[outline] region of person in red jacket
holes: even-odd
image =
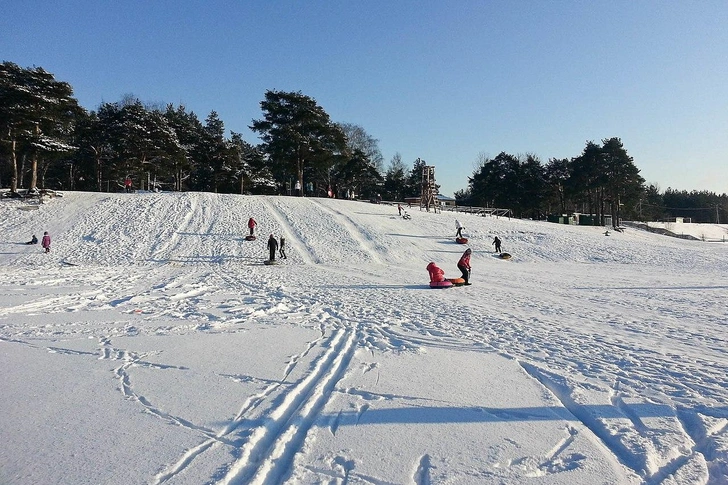
[[[444,271],[440,268],[433,262],[430,262],[426,268],[429,274],[431,283],[436,282],[441,282],[445,280]]]
[[[257,222],[253,219],[255,218],[251,217],[248,222],[248,227],[250,231],[250,236],[253,236],[254,234],[254,229],[257,225]]]
[[[470,248],[467,248],[463,254],[457,264],[458,269],[462,272],[462,277],[465,281],[464,285],[470,285],[469,280],[471,270],[470,261],[470,257],[472,252]]]

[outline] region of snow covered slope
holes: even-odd
[[[604,229],[408,209],[413,219],[402,220],[394,207],[352,201],[196,193],[102,194],[68,192],[35,208],[16,200],[0,200],[0,407],[0,483],[356,483],[724,483],[728,474],[728,357],[725,338],[728,250],[725,244],[682,240],[630,229],[604,236]],[[456,216],[463,224],[473,252],[472,287],[430,290],[425,265],[434,260],[453,278],[464,247],[454,242]],[[285,236],[288,258],[275,267],[265,266],[267,235]],[[48,230],[54,240],[49,255],[23,242]],[[490,241],[498,234],[512,260],[497,259]],[[244,241],[250,216],[259,221],[257,241]]]

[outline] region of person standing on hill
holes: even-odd
[[[456,218],[455,222],[456,228],[456,237],[458,238],[462,238],[462,231],[464,228],[458,220]]]
[[[279,255],[281,259],[287,259],[287,257],[285,253],[285,239],[282,235],[280,238],[279,253]]]
[[[41,246],[44,248],[46,253],[49,253],[50,251],[51,242],[51,238],[48,232],[46,231],[45,231],[41,242]]]
[[[501,250],[501,241],[496,235],[492,243],[495,247],[495,251],[499,253],[499,255],[502,251]]]
[[[276,252],[278,249],[278,243],[276,239],[273,234],[270,234],[269,239],[267,245],[268,245],[269,253],[270,258],[268,259],[271,261],[275,261],[276,257]]]
[[[250,236],[253,236],[254,234],[254,230],[257,225],[257,223],[253,217],[250,217],[248,223],[248,227],[250,232]]]
[[[470,285],[469,279],[471,270],[470,261],[471,252],[472,252],[470,248],[467,248],[463,254],[457,264],[458,269],[462,272],[462,277],[465,281],[464,285]]]

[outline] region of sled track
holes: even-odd
[[[335,218],[348,232],[351,236],[371,258],[376,264],[386,264],[380,257],[380,253],[372,244],[372,239],[364,229],[358,224],[353,221],[350,217],[335,209],[329,207],[320,201],[315,199],[309,199],[323,210],[332,214]],[[386,252],[384,248],[380,252]]]
[[[280,226],[282,231],[286,237],[287,241],[295,241],[295,247],[298,251],[298,253],[306,264],[317,264],[321,262],[317,256],[311,252],[306,243],[296,233],[284,214],[268,199],[263,199],[263,203],[267,208],[270,214]]]

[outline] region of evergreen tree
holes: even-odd
[[[199,147],[203,144],[204,134],[204,127],[194,112],[187,112],[186,108],[181,105],[176,108],[171,104],[166,107],[164,115],[166,122],[174,132],[179,144],[180,150],[176,156],[171,156],[169,170],[171,174],[173,190],[180,191],[187,187],[197,165],[196,155],[202,151]]]
[[[17,161],[19,144],[26,150],[31,159],[31,190],[37,187],[39,163],[46,163],[57,158],[59,154],[66,153],[75,149],[70,143],[73,122],[81,111],[70,85],[64,82],[56,81],[53,75],[41,68],[24,69],[11,62],[3,62],[0,66],[0,138],[8,145],[11,164],[11,192],[17,192],[19,178]]]
[[[571,174],[566,184],[567,192],[569,196],[575,203],[579,204],[578,211],[591,214],[595,214],[599,217],[603,212],[601,201],[603,199],[603,195],[600,190],[603,186],[603,160],[601,147],[590,140],[586,145],[581,155],[573,159],[571,163]]]
[[[547,191],[546,172],[538,157],[532,154],[528,154],[525,161],[520,163],[518,177],[520,181],[521,192],[519,195],[518,206],[524,216],[530,213],[530,217],[536,220],[540,219],[543,211],[543,204],[546,199]]]
[[[407,190],[406,166],[402,160],[400,153],[396,153],[391,160],[385,175],[383,187],[384,197],[388,200],[403,201]]]
[[[654,221],[661,220],[666,217],[666,212],[663,197],[657,184],[651,184],[646,186],[642,195],[635,209],[636,215],[636,220],[643,221]]]
[[[514,156],[501,151],[495,158],[482,160],[480,166],[469,179],[469,188],[474,204],[479,206],[488,207],[513,208],[517,196],[518,188],[517,171],[518,159]]]
[[[237,161],[232,177],[240,186],[240,194],[245,193],[246,190],[252,193],[275,193],[276,183],[270,170],[260,150],[244,140],[241,134],[233,132],[230,140],[234,150],[234,155]]]
[[[405,190],[405,197],[420,197],[422,190],[422,183],[423,169],[427,165],[426,161],[419,158],[414,161],[414,162],[406,181]]]
[[[320,175],[327,174],[329,170],[346,150],[346,138],[342,130],[330,120],[329,115],[313,99],[298,92],[269,91],[265,92],[265,98],[260,104],[265,117],[260,120],[254,120],[250,128],[259,134],[262,141],[261,147],[268,156],[274,175],[282,182],[293,176],[303,189],[304,186],[304,169],[309,166]]]
[[[100,192],[104,190],[104,181],[108,181],[109,175],[109,161],[112,156],[112,149],[107,130],[103,129],[98,114],[94,111],[78,117],[74,130],[74,142],[78,148],[73,161],[74,166],[71,170],[73,174],[73,180],[69,181],[71,189],[77,188],[81,190],[95,190]]]
[[[226,176],[228,171],[229,152],[225,137],[224,124],[216,112],[212,111],[206,119],[195,151],[195,172],[194,177],[196,189],[213,192],[220,192],[225,183]]]
[[[123,103],[105,103],[100,108],[98,114],[101,129],[107,133],[110,149],[109,179],[122,188],[124,178],[130,176],[141,185],[146,181],[173,176],[173,160],[177,160],[184,152],[173,129],[168,124],[162,113],[156,110],[149,111],[138,99],[127,100]]]
[[[344,163],[339,166],[335,173],[335,177],[331,184],[333,191],[341,197],[346,190],[360,195],[365,198],[370,198],[381,192],[380,185],[383,180],[381,175],[374,164],[365,153],[358,149],[355,149],[351,156],[347,157]]]
[[[639,174],[639,169],[633,164],[633,158],[629,156],[620,139],[613,136],[613,138],[603,140],[602,152],[604,160],[604,171],[605,191],[611,210],[612,220],[615,227],[619,224],[622,205],[632,206],[637,203],[643,191],[644,185],[644,179]]]
[[[570,176],[571,168],[571,162],[567,159],[558,159],[552,158],[546,165],[544,171],[546,186],[545,202],[546,202],[545,208],[547,213],[551,213],[555,212],[566,213],[567,209],[566,186]]]

